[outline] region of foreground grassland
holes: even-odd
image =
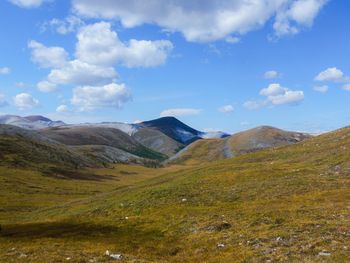
[[[346,128],[291,146],[261,151],[222,161],[187,167],[174,166],[156,169],[119,165],[112,169],[87,171],[99,175],[88,180],[60,179],[45,176],[36,171],[15,170],[4,167],[0,168],[0,221],[2,228],[0,239],[0,259],[5,262],[109,262],[114,260],[104,255],[106,250],[122,254],[124,262],[350,262],[350,129]]]

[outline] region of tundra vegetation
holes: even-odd
[[[269,148],[223,160],[170,164],[160,168],[152,168],[139,165],[114,164],[108,167],[92,168],[74,167],[75,160],[64,160],[64,155],[52,154],[58,161],[53,164],[47,161],[44,154],[37,154],[31,158],[10,149],[1,152],[0,173],[0,221],[1,225],[0,246],[0,258],[2,262],[108,262],[117,260],[108,255],[120,256],[123,262],[349,262],[350,256],[350,128],[345,128],[290,145]],[[15,145],[5,136],[1,136],[0,145]],[[211,143],[202,145],[200,149],[205,154],[205,147],[210,147]],[[29,152],[28,144],[21,148]],[[18,139],[17,143],[24,143]]]

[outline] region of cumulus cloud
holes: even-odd
[[[285,93],[285,88],[283,88],[280,84],[276,83],[272,83],[274,84],[270,84],[267,88],[265,88],[260,91],[260,95],[265,96],[274,96],[281,95]]]
[[[265,97],[267,98],[263,101],[248,101],[244,103],[244,107],[248,108],[249,109],[257,109],[270,105],[280,105],[287,104],[294,105],[299,103],[304,100],[304,92],[302,91],[296,91],[283,87],[280,84],[276,83],[272,83],[274,84],[270,84],[267,88],[265,88],[260,91],[260,95]]]
[[[8,0],[12,3],[20,7],[27,8],[33,8],[41,6],[44,2],[47,2],[47,0]]]
[[[112,30],[110,23],[104,22],[99,22],[91,25],[82,26],[77,34],[76,51],[74,55],[75,58],[70,60],[69,55],[63,47],[48,47],[38,42],[33,40],[29,42],[28,47],[32,50],[31,55],[33,62],[37,63],[40,67],[51,69],[46,79],[40,81],[37,85],[38,89],[43,92],[50,92],[55,90],[60,85],[66,85],[100,87],[111,83],[115,83],[118,76],[114,66],[119,64],[128,67],[153,67],[165,63],[169,53],[173,47],[172,42],[165,40],[148,41],[144,40],[130,40],[126,45],[119,39],[117,33]]]
[[[289,104],[296,104],[304,100],[304,92],[302,91],[294,91],[284,87],[277,83],[272,83],[274,84],[270,84],[267,88],[265,88],[260,91],[260,95],[265,96],[266,96],[268,101],[274,105]]]
[[[28,47],[32,50],[31,54],[33,62],[37,63],[40,67],[45,68],[58,68],[63,66],[67,63],[68,59],[68,54],[63,48],[59,47],[47,47],[40,43],[36,41],[33,40],[28,43]]]
[[[31,94],[27,93],[19,93],[21,94],[17,94],[14,98],[14,103],[18,108],[22,110],[29,109],[36,107],[39,105],[39,101],[32,96]]]
[[[46,31],[48,27],[49,27],[53,28],[56,32],[60,34],[65,35],[69,33],[76,32],[81,26],[85,25],[84,21],[79,18],[79,17],[72,15],[70,16],[69,16],[64,19],[59,19],[55,18],[49,21],[44,23],[42,26],[42,31]]]
[[[165,117],[170,116],[177,117],[193,115],[198,115],[202,111],[201,109],[185,108],[175,108],[173,109],[169,109],[165,110],[160,113],[160,117]]]
[[[6,67],[2,67],[1,69],[0,67],[0,75],[5,75],[10,74],[11,71],[10,68]]]
[[[4,107],[8,105],[8,104],[5,98],[5,95],[1,94],[0,95],[0,107]]]
[[[257,1],[235,0],[218,1],[206,0],[195,0],[191,1],[185,0],[170,1],[158,0],[148,1],[146,5],[144,0],[131,0],[127,1],[119,0],[73,0],[73,7],[76,13],[88,17],[114,19],[121,21],[122,25],[127,28],[139,26],[146,23],[151,24],[156,24],[167,31],[174,32],[181,32],[188,41],[201,42],[205,42],[228,38],[232,34],[237,35],[241,35],[263,26],[273,18],[273,27],[276,35],[279,36],[298,33],[301,28],[312,26],[314,19],[327,1],[325,0],[271,0]]]
[[[52,83],[59,84],[85,85],[102,85],[106,84],[110,82],[117,77],[117,73],[113,67],[102,67],[97,65],[91,64],[78,60],[74,60],[67,63],[64,67],[51,70],[48,76],[48,81]]]
[[[273,96],[269,96],[268,99],[271,103],[275,105],[290,104],[296,104],[304,100],[304,95],[303,91],[299,91],[285,90],[286,91],[282,94],[277,95]]]
[[[319,73],[315,78],[316,81],[330,81],[339,82],[344,80],[345,78],[344,73],[340,70],[335,67],[331,67],[333,68],[329,68]]]
[[[45,81],[39,81],[41,82],[37,83],[37,87],[39,91],[44,92],[46,93],[55,91],[57,89],[57,85],[54,83],[44,80]]]
[[[64,113],[69,111],[68,106],[66,105],[60,105],[56,108],[56,112],[60,113]]]
[[[278,78],[280,75],[277,71],[273,70],[271,70],[264,73],[264,78],[267,79],[271,79]]]
[[[113,108],[118,109],[122,107],[124,103],[132,99],[130,93],[124,84],[111,83],[107,85],[101,86],[88,86],[78,87],[73,90],[73,97],[71,101],[72,105],[77,106],[82,111],[89,111],[97,109],[106,108]]]
[[[275,31],[277,36],[281,36],[286,35],[295,34],[299,33],[301,27],[311,27],[315,18],[318,14],[321,9],[329,0],[295,0],[293,1],[280,1],[282,5],[281,9],[277,12],[275,20],[273,27]]]
[[[321,85],[323,86],[316,86],[312,89],[315,91],[322,93],[326,93],[329,89],[330,88],[326,85]]]
[[[99,65],[108,65],[121,64],[127,67],[152,67],[161,65],[165,63],[169,53],[174,48],[171,42],[167,40],[159,40],[153,41],[132,39],[126,44],[120,41],[116,32],[112,31],[110,23],[104,22],[100,22],[81,28],[77,36],[78,40],[76,48],[76,55],[79,60],[89,63]]]
[[[225,105],[223,106],[218,109],[220,111],[218,112],[226,113],[230,113],[234,111],[234,107],[231,105]]]

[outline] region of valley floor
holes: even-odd
[[[86,179],[60,179],[45,176],[36,171],[0,167],[0,221],[1,225],[0,246],[0,258],[2,262],[112,262],[116,260],[105,254],[106,250],[123,256],[123,262],[350,262],[350,135],[349,129],[334,134],[326,135],[291,146],[261,151],[226,160],[195,166],[173,166],[155,169],[134,166],[118,165],[112,169],[89,170],[97,176]]]

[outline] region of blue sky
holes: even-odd
[[[350,33],[350,1],[332,0],[269,0],[259,1],[237,0],[215,1],[155,0],[145,5],[145,1],[79,0],[66,1],[50,0],[8,0],[0,2],[0,33],[0,113],[24,115],[39,114],[71,123],[84,122],[115,121],[130,122],[153,119],[162,116],[172,115],[198,129],[210,129],[234,132],[261,125],[270,125],[286,129],[313,132],[327,131],[347,125],[350,121]]]

